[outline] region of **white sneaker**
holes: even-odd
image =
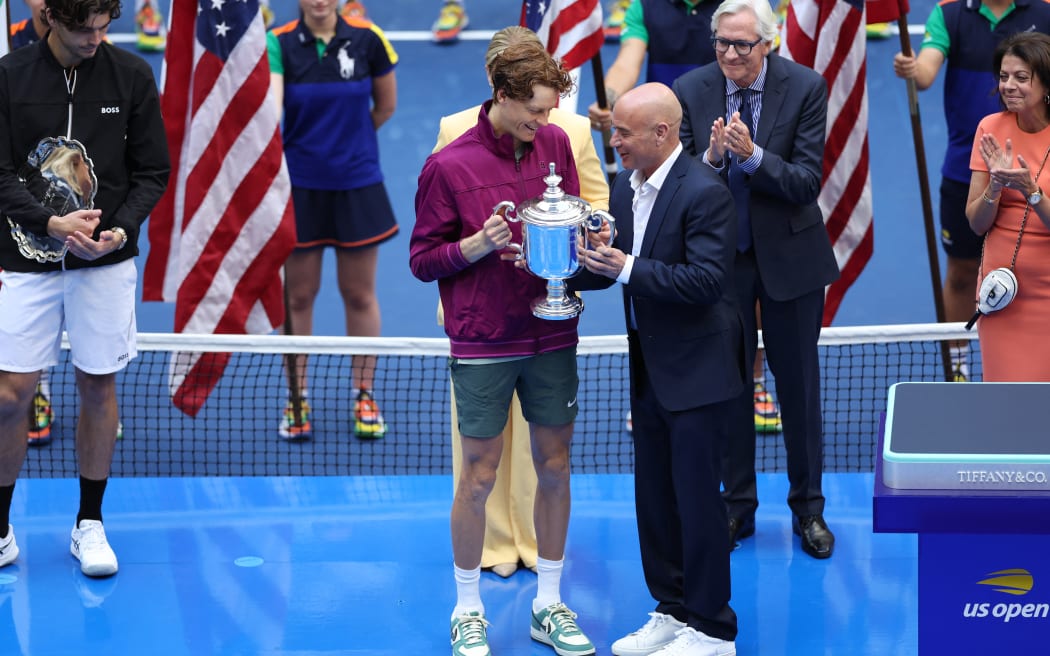
[[[657,612],[650,612],[650,618],[646,624],[636,631],[614,642],[611,646],[612,653],[616,656],[647,656],[671,643],[675,638],[676,632],[686,627],[686,624],[677,620],[673,616]]]
[[[96,520],[80,520],[79,526],[72,529],[70,549],[71,554],[81,562],[81,571],[88,576],[99,577],[110,576],[118,572],[118,563],[115,554],[108,543],[102,523]]]
[[[16,543],[13,526],[9,525],[8,533],[6,538],[0,539],[0,567],[5,566],[15,561],[19,553],[19,549]]]
[[[685,627],[676,632],[674,641],[658,651],[652,653],[653,656],[736,656],[735,642],[723,640],[711,637],[690,627]]]

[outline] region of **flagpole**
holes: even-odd
[[[286,371],[288,387],[289,401],[292,407],[293,416],[300,424],[304,420],[303,397],[299,385],[299,375],[298,356],[292,353],[284,354],[286,365]],[[284,274],[281,278],[285,311],[285,317],[283,325],[283,331],[286,336],[293,335],[293,323],[290,309],[287,282],[287,271],[285,265]]]
[[[6,17],[5,23],[6,29],[5,39],[7,45],[5,53],[11,53],[11,28],[10,0],[3,0]]]
[[[600,51],[600,49],[591,60],[593,75],[595,83],[597,106],[603,110],[608,108],[608,101],[605,88],[604,75]],[[611,145],[611,134],[609,130],[602,129],[601,133],[606,173],[610,184],[618,172],[618,167],[613,149]]]
[[[918,99],[918,92],[915,80],[909,77],[906,81],[915,154],[918,172],[929,266],[935,306],[936,321],[942,324],[946,320],[935,229],[933,219],[933,214]],[[905,13],[901,11],[897,20],[902,53],[909,57],[913,56]],[[945,380],[950,382],[954,379],[948,342],[941,340],[940,345]]]

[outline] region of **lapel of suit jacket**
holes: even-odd
[[[776,119],[784,102],[787,83],[787,75],[777,54],[770,54],[767,58],[767,71],[762,100],[762,108],[758,126],[756,143],[763,148],[767,147]]]
[[[689,155],[683,150],[673,164],[660,189],[655,201],[646,226],[642,244],[638,255],[642,257],[650,257],[658,234],[665,219],[669,205],[681,186],[681,179],[689,162]]]
[[[720,117],[724,119],[726,115],[727,100],[726,91],[726,80],[716,62],[709,65],[712,69],[711,74],[707,77],[705,87],[700,91],[704,109],[704,122],[702,126],[705,139],[695,144],[696,149],[701,154],[706,151],[708,144],[706,136],[710,134],[709,127]],[[701,128],[700,124],[692,126],[694,130]]]
[[[626,169],[620,171],[614,180],[610,190],[610,212],[616,220],[616,236],[615,240],[620,250],[628,254],[632,252],[634,235],[633,234],[633,212],[632,208],[633,192],[630,183],[631,170]]]

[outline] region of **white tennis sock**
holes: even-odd
[[[564,563],[564,559],[557,561],[547,560],[538,556],[536,568],[538,578],[537,595],[533,603],[533,611],[535,612],[561,601],[560,594],[560,580]]]
[[[454,571],[457,593],[457,603],[454,609],[452,617],[454,619],[467,612],[476,611],[484,614],[484,608],[480,595],[480,580],[481,570],[480,566],[470,570],[462,569],[454,565]]]

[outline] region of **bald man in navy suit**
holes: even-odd
[[[571,281],[572,288],[591,289],[622,283],[629,349],[636,510],[644,578],[657,607],[645,625],[611,645],[613,655],[666,653],[735,655],[736,617],[730,606],[729,540],[725,530],[728,515],[720,493],[719,461],[728,436],[730,403],[742,392],[745,366],[741,320],[733,302],[732,270],[735,254],[736,216],[729,190],[716,173],[684,152],[679,140],[681,107],[671,90],[663,84],[650,82],[625,93],[613,109],[614,145],[625,167],[611,185],[610,211],[618,220],[615,242],[580,254],[587,271]]]
[[[821,185],[827,111],[827,87],[818,73],[771,53],[777,27],[769,3],[764,0],[725,0],[711,18],[716,62],[678,77],[673,88],[683,107],[682,143],[705,166],[725,176],[739,215],[734,274],[738,305],[744,318],[747,356],[753,358],[757,345],[756,300],[760,309],[765,351],[781,405],[790,486],[788,502],[793,514],[793,531],[800,536],[802,550],[816,558],[831,557],[835,540],[823,517],[825,500],[822,490],[823,447],[818,340],[822,321],[825,287],[840,274],[817,200]],[[729,515],[728,530],[733,543],[754,533],[757,504],[752,384],[734,402],[731,434],[722,472]]]

